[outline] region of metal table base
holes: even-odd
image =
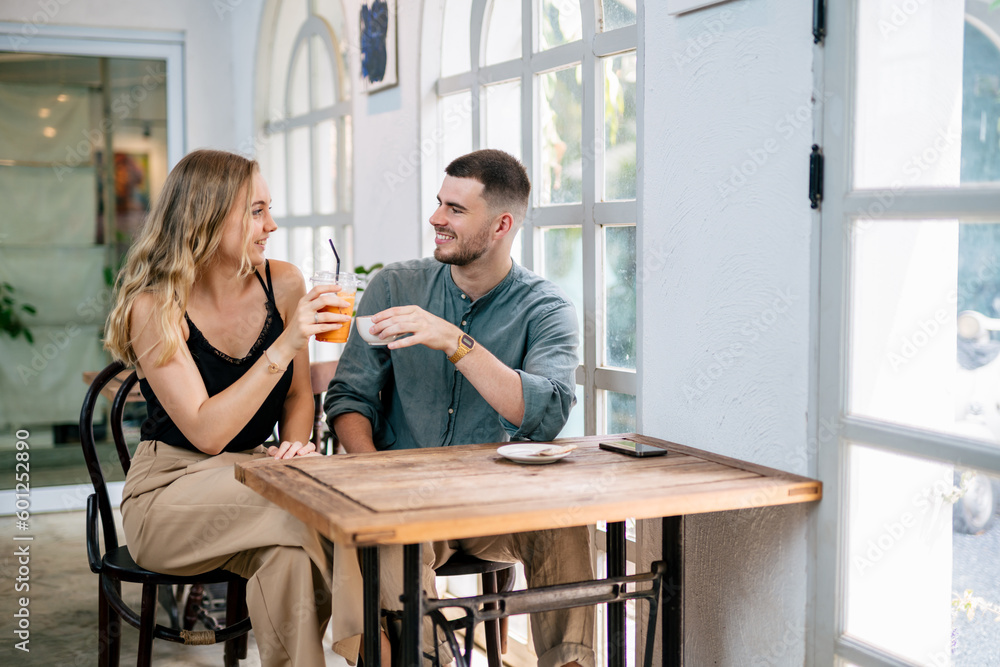
[[[664,667],[682,667],[683,661],[683,517],[662,518],[662,560],[655,563],[649,573],[626,576],[625,523],[617,522],[607,524],[607,578],[584,582],[447,600],[428,599],[421,586],[422,544],[404,545],[403,565],[404,571],[403,616],[399,667],[422,667],[422,617],[428,614],[441,621],[440,609],[457,607],[465,610],[465,617],[458,622],[470,630],[480,621],[526,613],[597,604],[607,604],[608,667],[625,667],[627,654],[626,601],[640,598],[650,603],[645,665],[649,667],[652,663],[657,618],[661,619],[662,651],[661,662]],[[378,667],[381,663],[380,633],[367,630],[380,627],[380,589],[378,549],[373,546],[359,548],[364,580],[364,659],[366,667]],[[453,639],[453,651],[460,667],[464,660]],[[639,591],[634,589],[637,583],[652,583],[651,589]],[[471,648],[471,631],[466,631],[466,652]]]

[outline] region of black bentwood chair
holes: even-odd
[[[205,645],[225,642],[225,667],[236,667],[247,654],[247,635],[251,625],[246,610],[246,581],[237,575],[220,569],[189,577],[164,575],[141,568],[135,563],[126,546],[119,546],[114,519],[100,459],[96,449],[93,428],[95,407],[102,390],[126,368],[122,362],[114,362],[101,371],[89,387],[81,410],[80,435],[83,452],[95,492],[88,497],[86,517],[87,524],[86,541],[90,569],[99,576],[99,665],[103,667],[118,666],[120,656],[122,619],[139,629],[138,667],[151,666],[153,638],[191,645]],[[156,624],[155,617],[158,586],[219,584],[227,583],[226,624],[222,629],[202,631],[177,629]],[[137,381],[136,373],[132,372],[118,390],[112,403],[110,425],[119,461],[125,473],[129,470],[131,458],[122,429],[122,420],[127,396]],[[121,599],[121,582],[142,584],[141,610],[138,614]],[[105,550],[102,557],[99,530],[102,526]]]

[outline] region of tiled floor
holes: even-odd
[[[63,667],[90,666],[96,663],[97,633],[97,576],[90,572],[87,562],[84,539],[84,514],[79,512],[32,515],[29,532],[17,531],[17,535],[34,537],[31,542],[13,542],[15,518],[10,516],[0,517],[0,536],[7,544],[0,559],[0,605],[5,619],[0,627],[6,628],[0,637],[0,665],[27,665],[43,667]],[[217,667],[223,664],[223,646],[188,647],[157,640],[154,644],[153,663],[158,667]],[[30,640],[27,653],[16,649],[8,623],[20,597],[29,597]],[[28,543],[30,552],[28,591],[14,591],[19,566],[13,552],[16,547]],[[126,625],[123,633],[121,665],[135,665],[138,631]],[[260,665],[252,634],[248,658],[240,664],[251,667]],[[327,666],[345,667],[347,663],[327,649]],[[140,592],[126,588],[123,595],[138,602]]]
[[[0,605],[4,620],[0,625],[0,665],[52,667],[88,667],[97,663],[97,576],[90,572],[85,551],[83,511],[31,515],[29,531],[17,531],[13,516],[0,516],[0,539],[7,543],[0,556]],[[223,664],[223,645],[189,647],[156,640],[154,644],[153,664],[159,667],[217,667]],[[13,611],[19,608],[19,597],[29,597],[30,640],[27,653],[15,648],[11,632],[7,630]],[[13,549],[28,544],[30,557],[27,591],[15,591],[19,565]],[[121,666],[135,665],[138,632],[126,624],[123,632]],[[240,664],[247,667],[259,666],[260,662],[251,632],[248,658]],[[326,666],[347,667],[346,661],[332,652],[327,641]],[[139,589],[126,587],[123,593],[138,609]],[[477,651],[471,667],[486,667],[486,656]],[[15,535],[33,537],[30,542],[13,541]],[[167,623],[165,611],[159,609],[161,623]]]

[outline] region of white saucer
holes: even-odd
[[[555,462],[569,455],[572,452],[566,452],[554,455],[540,455],[537,452],[547,449],[556,445],[540,443],[517,443],[502,446],[497,449],[497,453],[510,460],[521,463],[530,464],[546,464]]]

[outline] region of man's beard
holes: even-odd
[[[434,258],[443,263],[458,266],[466,266],[483,256],[489,248],[489,229],[485,225],[482,232],[462,243],[453,253],[445,254],[442,248],[436,248],[434,252]],[[456,244],[460,243],[456,237]]]

